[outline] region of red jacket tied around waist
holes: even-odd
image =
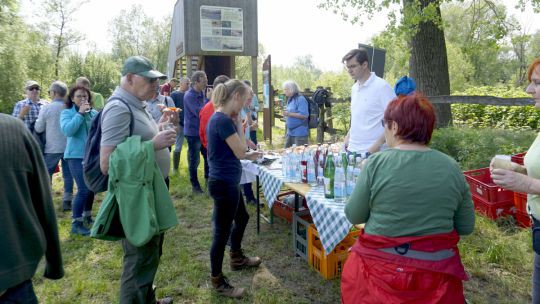
[[[399,237],[393,238],[362,233],[355,244],[343,270],[341,287],[342,291],[342,302],[347,304],[352,303],[464,303],[462,280],[469,280],[461,261],[457,244],[460,238],[456,231],[448,233],[421,236]]]

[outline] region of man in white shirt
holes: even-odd
[[[385,141],[384,132],[384,128],[381,123],[386,108],[389,102],[396,98],[394,91],[390,85],[383,79],[377,76],[371,70],[366,49],[360,48],[351,50],[344,56],[342,60],[345,64],[348,72],[355,82],[351,90],[351,119],[350,128],[344,140],[345,147],[348,151],[360,153],[364,155],[367,151],[370,154],[378,152]]]

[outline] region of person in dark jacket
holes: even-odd
[[[64,274],[58,231],[48,174],[39,146],[21,120],[5,114],[0,114],[0,173],[0,184],[2,189],[0,196],[0,244],[0,303],[38,303],[31,280],[43,255],[45,255],[45,277],[51,279],[61,279]]]

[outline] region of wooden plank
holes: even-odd
[[[309,192],[311,188],[308,184],[300,183],[290,183],[289,182],[285,183],[285,187],[286,186],[295,192],[305,197],[305,195]]]
[[[429,96],[427,97],[430,102],[434,104],[480,104],[485,105],[508,106],[523,106],[534,105],[534,101],[530,98],[503,98],[492,96],[471,96],[449,95],[445,95],[441,96]],[[330,102],[334,104],[337,103],[350,103],[350,98],[329,98]]]
[[[519,106],[534,105],[534,101],[530,98],[503,98],[491,96],[464,96],[453,95],[449,96],[432,96],[427,98],[434,104],[477,104],[485,105],[508,106]]]

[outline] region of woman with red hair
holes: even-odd
[[[382,121],[386,142],[390,148],[370,157],[345,208],[346,217],[354,224],[365,223],[365,228],[354,246],[344,267],[341,285],[343,303],[464,303],[462,280],[468,279],[461,261],[457,245],[460,236],[472,233],[474,226],[474,211],[469,188],[458,164],[451,157],[428,147],[435,123],[435,114],[432,106],[426,98],[418,94],[402,96],[389,103]]]
[[[533,221],[532,233],[534,256],[534,263],[532,283],[532,303],[540,303],[540,156],[540,133],[529,149],[524,159],[524,164],[527,174],[518,173],[517,171],[523,172],[522,166],[512,162],[512,170],[498,169],[494,169],[490,172],[494,182],[503,188],[517,192],[527,193],[527,209]],[[525,91],[532,96],[535,108],[540,108],[540,58],[538,58],[529,66],[528,73],[529,84]]]

